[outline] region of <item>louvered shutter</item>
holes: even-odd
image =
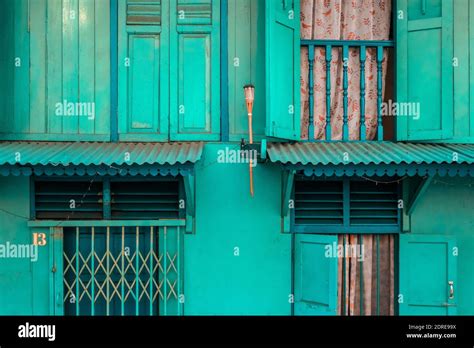
[[[314,181],[301,181],[297,180],[295,183],[295,224],[327,225],[343,225],[343,181],[326,182]]]
[[[98,182],[80,181],[36,181],[35,184],[34,210],[36,219],[80,220],[81,219],[102,219],[103,215],[102,200],[102,183]]]
[[[159,219],[175,219],[179,218],[179,185],[178,181],[167,181],[133,182],[127,181],[119,182],[111,181],[111,211],[112,219],[131,219],[133,220],[146,219],[154,220]]]

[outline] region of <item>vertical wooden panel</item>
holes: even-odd
[[[220,13],[220,1],[176,0],[172,0],[170,14],[171,21],[170,44],[170,54],[172,58],[170,62],[170,136],[172,140],[219,140],[220,80],[220,41],[219,37]]]
[[[30,46],[31,57],[30,70],[30,108],[29,112],[30,116],[30,132],[35,133],[45,133],[46,131],[46,53],[46,0],[30,1],[30,31],[31,35]]]
[[[131,64],[129,76],[129,113],[128,130],[135,132],[147,132],[151,133],[157,130],[159,114],[159,85],[160,73],[159,69],[160,53],[160,36],[151,34],[153,35],[133,35],[129,36],[129,44]]]
[[[151,6],[140,8],[148,15],[138,16],[130,16],[128,11],[127,2],[122,0],[119,4],[119,52],[118,56],[119,78],[119,131],[121,140],[148,140],[159,141],[168,139],[169,97],[169,17],[169,2],[156,3]],[[150,24],[152,18],[154,22]]]
[[[92,111],[89,106],[94,105],[95,110],[95,96],[96,96],[94,75],[95,65],[95,33],[96,29],[95,22],[95,0],[78,0],[79,4],[79,26],[78,28],[79,32],[78,45],[79,43],[78,58],[78,69],[77,73],[79,79],[78,102],[83,103],[88,106],[86,111]],[[79,116],[79,126],[78,133],[94,133],[95,111],[94,109],[94,116],[87,116],[83,115]],[[101,64],[97,62],[99,66]]]
[[[211,38],[209,34],[205,33],[201,34],[179,34],[179,43],[178,54],[179,58],[178,92],[178,108],[184,107],[184,112],[178,111],[179,133],[194,132],[202,132],[206,133],[210,132],[211,120],[211,69],[209,57],[207,52],[211,52]]]
[[[469,81],[470,77],[469,72],[469,44],[469,11],[465,10],[469,8],[469,0],[455,0],[454,5],[454,57],[459,65],[454,67],[454,137],[466,137],[470,135],[469,122],[470,124],[469,103]]]
[[[110,41],[110,1],[95,0],[95,34],[94,38],[95,42],[94,50],[95,63],[94,67],[95,101],[95,126],[94,130],[95,134],[110,134],[110,121],[111,113],[110,96],[111,90],[110,77],[110,45],[112,44]]]
[[[470,0],[469,3],[469,54],[470,58],[469,63],[470,92],[470,106],[469,110],[470,118],[470,133],[471,139],[474,138],[474,116],[473,118],[474,112],[474,84],[472,80],[474,79],[474,1]]]
[[[47,15],[48,19],[47,24],[47,75],[48,79],[47,104],[48,130],[49,133],[62,133],[62,116],[56,115],[56,104],[62,102],[62,88],[63,84],[62,77],[62,25],[63,19],[62,0],[48,0],[47,7]]]
[[[453,22],[453,0],[434,0],[427,3],[425,11],[421,10],[420,1],[399,0],[397,4],[397,11],[404,14],[403,19],[397,21],[397,101],[404,103],[419,103],[421,113],[417,119],[414,115],[404,116],[399,115],[397,123],[397,140],[436,140],[452,138],[453,134]]]
[[[78,75],[79,63],[78,59],[79,55],[79,43],[78,10],[79,0],[63,0],[63,77],[63,100],[68,102],[77,103],[79,95],[78,84]],[[77,115],[69,115],[65,116],[62,116],[63,134],[72,134],[77,133],[78,129],[79,119]]]
[[[300,140],[300,134],[300,61],[300,40],[299,1],[293,1],[291,6],[290,1],[267,1],[265,17],[266,21],[265,33],[266,37],[265,45],[266,71],[266,100],[267,106],[266,135],[278,138]]]
[[[30,37],[28,32],[29,18],[29,0],[15,0],[14,17],[14,59],[16,63],[22,62],[20,66],[14,65],[14,111],[13,132],[24,133],[29,132],[29,112],[30,108],[29,91],[29,66],[30,62],[29,57],[30,51],[29,47]]]
[[[230,0],[228,13],[229,25],[228,45],[229,53],[228,61],[229,81],[229,111],[231,140],[239,140],[248,133],[248,123],[247,112],[243,95],[243,88],[245,84],[251,83],[255,86],[256,94],[253,115],[253,131],[256,138],[264,135],[265,125],[265,63],[264,48],[265,40],[264,33],[265,19],[264,14],[265,2],[261,0]],[[234,65],[237,63],[238,58],[238,66]]]
[[[0,50],[4,53],[0,55],[0,73],[3,77],[0,81],[0,86],[2,89],[2,95],[0,98],[0,133],[12,132],[13,122],[13,101],[14,97],[13,93],[14,59],[14,49],[13,45],[14,33],[14,2],[6,0],[1,0],[2,10],[0,13],[0,26],[3,36],[0,42]]]

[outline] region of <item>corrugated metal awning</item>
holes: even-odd
[[[186,174],[201,157],[204,144],[199,142],[191,143],[128,143],[124,142],[116,143],[76,142],[0,142],[0,175],[29,175],[33,174],[42,175],[92,175],[96,174],[105,175],[170,175]]]
[[[372,175],[440,175],[461,176],[470,175],[474,176],[474,145],[468,144],[440,144],[381,142],[346,142],[308,143],[273,143],[268,145],[268,154],[270,161],[280,163],[288,167],[304,170],[307,175]]]

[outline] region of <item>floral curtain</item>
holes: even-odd
[[[391,0],[301,0],[301,35],[303,39],[363,40],[388,40],[390,32]],[[348,114],[349,140],[359,140],[360,130],[360,70],[359,49],[351,48],[349,52],[348,69]],[[325,139],[326,111],[326,65],[324,48],[317,48],[315,52],[314,71],[314,125],[315,129],[314,138],[320,140]],[[331,75],[331,114],[332,140],[342,140],[343,112],[343,89],[342,80],[343,76],[342,53],[341,48],[333,48],[332,52]],[[377,121],[377,72],[376,53],[374,47],[366,50],[365,80],[366,86],[366,94],[365,123],[367,139],[374,139],[376,135]],[[301,57],[301,120],[302,138],[307,140],[308,136],[309,105],[308,100],[308,55],[307,48],[302,48]],[[385,80],[387,64],[387,52],[384,52],[383,73],[383,79]]]

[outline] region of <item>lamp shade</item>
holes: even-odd
[[[245,85],[244,88],[245,99],[247,103],[253,103],[255,95],[254,90],[255,92],[255,88],[253,85],[249,84],[247,85]]]

